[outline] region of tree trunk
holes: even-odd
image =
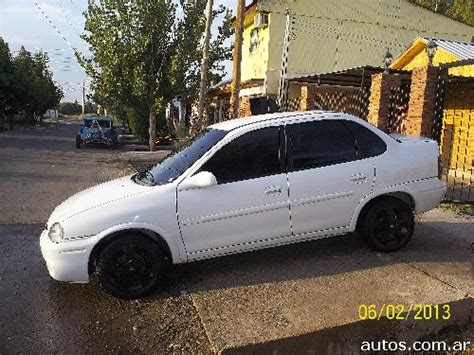
[[[201,77],[199,97],[198,120],[198,125],[197,129],[199,130],[203,128],[205,124],[204,120],[205,102],[205,97],[207,93],[208,70],[209,64],[209,45],[211,32],[213,0],[207,0],[206,15],[206,23],[204,39],[203,48],[203,54],[201,66]]]
[[[235,35],[233,56],[232,79],[231,89],[230,108],[230,114],[231,118],[235,118],[239,117],[239,100],[241,80],[241,67],[242,53],[243,31],[243,27],[245,8],[245,0],[237,0],[237,8],[235,24]]]
[[[156,115],[152,104],[149,110],[149,150],[154,152],[155,148],[156,128]]]

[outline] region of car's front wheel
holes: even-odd
[[[148,295],[156,289],[165,264],[165,259],[158,245],[152,240],[146,237],[139,235],[130,235],[119,237],[108,244],[100,254],[98,258],[96,271],[100,282],[103,289],[109,293],[117,297],[129,299],[138,298]]]
[[[373,203],[362,217],[359,226],[359,232],[364,238],[369,247],[375,250],[383,252],[394,252],[402,248],[408,243],[412,236],[414,231],[414,217],[413,212],[407,204],[400,200],[395,198],[388,197],[379,200]]]

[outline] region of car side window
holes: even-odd
[[[213,173],[216,177],[218,184],[222,184],[256,178],[280,173],[279,146],[279,127],[269,127],[247,133],[235,139],[224,146],[217,152],[201,167],[200,171],[207,171]]]
[[[386,143],[376,134],[369,129],[356,122],[347,120],[345,123],[349,128],[353,134],[355,139],[358,150],[358,159],[363,159],[365,158],[377,156],[385,152],[387,148]]]
[[[289,136],[289,170],[295,171],[320,167],[352,161],[357,159],[355,142],[353,136],[348,128],[340,120],[325,120],[321,121],[316,121],[287,125],[287,133]]]

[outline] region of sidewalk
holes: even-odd
[[[153,152],[147,151],[132,151],[128,152],[120,153],[119,158],[121,160],[132,166],[132,167],[138,171],[143,170],[150,166],[150,165],[154,165],[158,163],[164,159],[168,155],[173,151],[169,150],[158,150]]]

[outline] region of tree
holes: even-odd
[[[156,112],[162,110],[163,102],[162,98],[166,79],[164,74],[168,69],[174,45],[175,21],[176,7],[171,0],[140,0],[134,1],[118,0],[89,1],[85,27],[87,33],[81,36],[90,46],[92,57],[88,59],[81,58],[84,67],[93,80],[93,88],[104,102],[118,109],[122,101],[139,112],[145,108],[149,119],[149,140],[150,150],[154,150],[154,142],[156,134]]]
[[[77,115],[81,114],[82,110],[82,106],[77,101],[73,102],[64,102],[60,103],[58,111],[62,114],[67,115]]]
[[[213,17],[213,13],[212,9],[213,5],[213,0],[207,0],[206,13],[206,23],[204,37],[202,54],[201,75],[199,97],[198,120],[200,126],[203,122],[204,107],[205,103],[205,95],[207,94],[208,82],[209,56],[209,51],[211,32],[211,26]]]
[[[471,0],[409,0],[416,4],[459,21],[463,22],[469,25],[474,26],[474,2]]]
[[[201,39],[205,30],[205,20],[204,13],[206,2],[202,0],[181,0],[180,5],[184,14],[177,26],[177,32],[176,36],[177,40],[176,49],[172,59],[172,63],[170,75],[173,89],[173,94],[180,99],[180,103],[184,107],[188,104],[195,102],[198,96],[200,81],[200,65],[203,50],[202,46]],[[215,38],[210,41],[209,52],[208,75],[206,82],[206,87],[212,82],[218,82],[225,76],[225,69],[223,61],[232,59],[232,47],[224,42],[233,35],[232,21],[232,11],[227,8],[222,4],[218,8],[212,11],[213,21],[219,16],[223,14],[224,19],[218,28]]]
[[[56,107],[63,96],[62,90],[54,82],[52,73],[49,68],[48,64],[49,60],[46,52],[38,51],[33,55],[22,46],[17,54],[12,57],[7,44],[0,36],[0,119],[10,118],[10,129],[13,129],[13,116],[19,113],[23,113],[23,116],[34,122],[38,116],[41,120],[43,115],[48,109]]]
[[[61,89],[54,83],[52,74],[48,65],[49,60],[47,54],[42,51],[38,51],[33,55],[22,46],[17,55],[13,57],[15,88],[15,97],[14,112],[24,112],[26,118],[34,122],[38,116],[41,120],[43,115],[48,109],[56,107],[63,96]]]
[[[37,116],[42,120],[43,115],[48,109],[56,107],[63,96],[61,89],[57,87],[53,80],[53,76],[48,66],[49,60],[47,53],[38,50],[33,56],[33,74],[31,82],[33,92],[32,94],[31,111],[35,120]]]
[[[3,121],[7,117],[11,117],[14,113],[15,100],[14,89],[14,70],[10,51],[7,43],[0,37],[0,120]],[[3,127],[3,123],[0,127],[1,130]]]
[[[168,0],[143,0],[132,2],[128,0],[91,0],[86,15],[85,33],[81,36],[89,45],[92,55],[88,59],[77,53],[80,62],[92,80],[93,100],[121,119],[127,118],[134,133],[144,137],[148,128],[150,149],[154,147],[155,128],[166,123],[163,119],[156,122],[156,117],[164,117],[165,108],[174,98],[178,98],[185,104],[191,104],[197,99],[200,71],[199,65],[202,47],[201,39],[204,31],[204,0],[179,0],[179,2]],[[209,60],[210,78],[221,78],[224,73],[222,65],[216,62],[225,59],[226,50],[222,47],[226,37],[223,32],[211,43]],[[231,21],[225,7],[221,7],[213,13],[213,17],[226,11],[226,21]],[[176,15],[178,7],[182,15],[178,19]],[[226,24],[225,33],[229,32]]]
[[[453,18],[461,21],[474,27],[474,2],[471,0],[454,0],[447,10],[446,15]]]

